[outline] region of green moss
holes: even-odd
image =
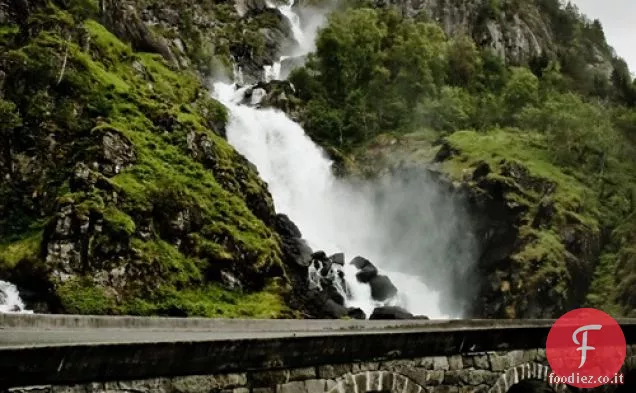
[[[480,133],[473,131],[459,131],[454,133],[446,139],[462,153],[444,163],[446,170],[457,178],[461,178],[463,170],[483,161],[487,162],[493,169],[493,176],[498,176],[498,169],[501,165],[502,159],[508,162],[519,162],[523,167],[527,168],[531,176],[556,185],[553,197],[559,214],[566,220],[566,216],[574,218],[595,233],[599,233],[599,208],[596,196],[592,190],[573,176],[565,173],[563,169],[553,163],[548,149],[545,148],[545,140],[543,135],[534,133],[524,133],[513,130],[501,130],[497,129],[486,133]],[[527,204],[527,196],[533,198],[536,204],[543,196],[532,190],[515,185],[525,196],[518,195],[523,203]],[[505,182],[509,180],[499,178]]]
[[[121,307],[121,311],[126,314],[143,315],[175,315],[224,318],[279,318],[288,317],[292,315],[284,300],[280,290],[276,284],[271,283],[261,291],[249,293],[238,291],[232,291],[213,284],[200,288],[179,290],[181,291],[168,290],[163,292],[160,298],[154,302],[150,302],[144,299],[135,299]]]
[[[597,265],[585,306],[601,309],[615,317],[619,317],[623,315],[621,308],[617,304],[617,294],[618,290],[617,283],[617,265],[619,257],[616,253],[606,252],[600,256],[598,265]]]
[[[113,207],[114,206],[110,206],[105,209],[103,213],[103,217],[105,221],[110,227],[114,232],[121,233],[128,236],[133,235],[135,231],[136,227],[134,222],[130,216]]]
[[[113,312],[115,308],[115,302],[113,298],[104,292],[104,289],[94,284],[91,278],[87,277],[82,277],[69,280],[57,286],[56,290],[64,308],[68,313],[77,314],[90,314],[94,315],[109,314]]]
[[[24,235],[21,239],[0,245],[0,270],[4,270],[13,268],[20,262],[26,260],[36,260],[39,255],[41,240],[42,242],[42,230],[37,230]]]

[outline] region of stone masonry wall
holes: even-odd
[[[67,386],[37,386],[14,388],[2,393],[289,393],[365,393],[369,392],[412,393],[506,393],[514,384],[527,379],[539,379],[548,382],[549,369],[544,349],[487,352],[458,355],[342,364],[277,370],[255,371],[217,375],[201,375],[131,381],[109,382]],[[623,372],[636,366],[636,345],[628,347],[627,358]],[[565,384],[551,387],[557,393],[567,391]],[[604,392],[611,391],[604,387]]]

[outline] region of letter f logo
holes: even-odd
[[[587,346],[588,338],[588,330],[600,330],[602,327],[602,325],[586,325],[579,328],[573,332],[572,339],[574,343],[581,346],[577,348],[577,351],[582,351],[581,362],[578,368],[580,368],[585,364],[586,360],[586,354],[588,350],[595,350],[595,348],[591,346]],[[583,332],[582,344],[578,341],[577,336],[579,332]]]

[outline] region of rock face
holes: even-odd
[[[557,42],[561,39],[553,26],[559,22],[550,19],[550,13],[542,8],[540,3],[530,2],[529,7],[520,7],[513,2],[506,1],[489,2],[485,1],[441,0],[379,0],[375,3],[381,8],[390,4],[398,7],[403,15],[414,18],[424,18],[438,22],[448,36],[469,35],[481,46],[488,48],[511,64],[526,64],[532,59],[547,53],[554,53],[559,50]],[[600,54],[602,48],[598,48],[599,54],[591,66],[609,77],[612,69],[610,58],[606,58]]]

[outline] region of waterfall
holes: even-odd
[[[23,302],[20,297],[16,286],[8,282],[2,281],[0,279],[0,313],[32,313],[32,311],[26,310]]]
[[[438,318],[457,317],[457,311],[442,310],[445,301],[439,288],[431,289],[431,276],[426,284],[424,278],[406,267],[416,264],[426,267],[445,265],[445,251],[436,253],[428,251],[448,247],[447,234],[442,241],[430,235],[424,252],[419,243],[428,233],[415,233],[422,221],[417,213],[421,206],[414,206],[412,218],[408,210],[394,212],[387,207],[378,209],[377,193],[335,177],[332,171],[332,163],[320,147],[313,143],[300,126],[281,111],[269,108],[259,109],[240,104],[247,87],[237,89],[236,85],[217,82],[213,84],[213,95],[228,108],[230,115],[227,131],[227,139],[233,146],[256,166],[261,178],[267,182],[277,211],[288,215],[297,225],[313,250],[323,250],[329,254],[343,252],[346,258],[344,272],[349,294],[346,306],[360,308],[369,316],[375,307],[382,305],[399,305],[414,314]],[[380,274],[387,275],[398,289],[398,296],[383,304],[372,299],[370,286],[356,281],[357,268],[347,262],[359,255],[369,259],[378,269]],[[320,23],[309,23],[311,31],[303,30],[298,17],[293,11],[293,2],[278,7],[291,23],[298,46],[291,55],[298,56],[313,50],[315,32]],[[400,238],[390,220],[405,220],[416,221],[403,230],[411,230]],[[265,79],[279,79],[280,62],[265,69]],[[407,196],[403,193],[390,203],[401,203],[408,199],[427,198],[421,193]],[[437,226],[443,227],[443,223],[428,223],[425,231],[435,231]],[[452,274],[437,279],[442,287]],[[432,272],[443,268],[431,267]],[[386,189],[391,194],[391,186]],[[317,285],[315,281],[307,285]]]

